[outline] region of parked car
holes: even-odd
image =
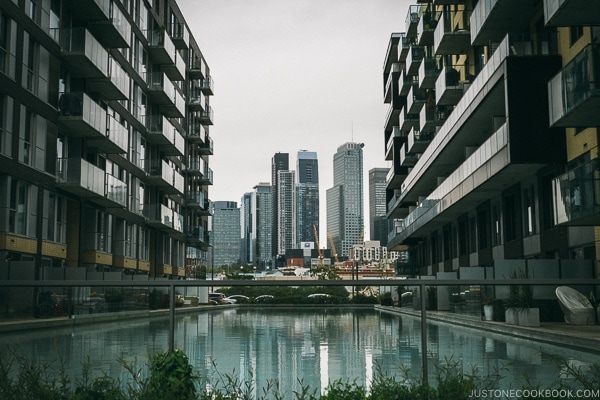
[[[213,293],[209,293],[208,295],[208,299],[210,304],[225,304],[224,298],[225,300],[226,296],[222,293],[215,292]]]
[[[236,303],[246,303],[250,302],[250,298],[248,296],[242,295],[232,295],[225,298],[233,301]]]

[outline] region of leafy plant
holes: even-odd
[[[526,285],[520,284],[518,285],[510,285],[509,296],[505,303],[505,308],[528,308],[532,307],[533,303],[533,289],[531,285]],[[520,269],[511,273],[510,276],[511,279],[518,279],[522,280],[528,278],[524,270]]]
[[[195,381],[199,378],[193,374],[193,370],[188,358],[183,351],[177,349],[172,352],[157,353],[153,356],[150,367],[150,375],[143,398],[152,399],[159,399],[174,398],[184,400],[192,400],[196,398],[196,392]]]

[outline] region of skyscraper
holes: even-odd
[[[355,244],[362,242],[362,238],[364,226],[363,207],[363,143],[349,143],[339,146],[333,158],[333,187],[327,190],[327,224],[328,232],[334,241],[338,256],[348,256],[350,248]]]
[[[255,256],[254,262],[259,268],[268,266],[272,264],[272,228],[273,224],[272,205],[272,186],[268,183],[260,183],[254,187],[252,195],[252,239]]]
[[[252,214],[253,210],[252,203],[253,193],[249,192],[243,195],[241,201],[240,213],[241,235],[241,247],[240,262],[250,264],[254,263],[254,249],[252,244],[253,228],[254,228],[252,223],[253,219]]]
[[[303,242],[315,241],[313,226],[319,231],[319,182],[317,153],[304,150],[298,151],[296,172],[297,174],[297,192],[296,213],[297,217],[296,226],[296,247],[300,249],[299,244]]]
[[[225,265],[230,265],[239,262],[240,256],[240,210],[237,206],[237,202],[229,201],[214,201],[214,213],[212,219],[212,249],[211,247],[212,255],[211,259],[212,263],[212,267],[219,267]]]
[[[386,181],[389,168],[374,168],[369,171],[369,209],[370,231],[370,239],[373,241],[379,241],[382,247],[387,245],[388,228],[387,230],[388,223],[386,216],[386,189],[387,183]]]
[[[278,170],[277,203],[277,254],[285,254],[286,250],[295,248],[296,240],[296,202],[295,179],[295,172],[287,170]]]
[[[289,153],[277,153],[272,157],[271,174],[272,196],[272,246],[271,255],[274,257],[278,255],[279,232],[278,223],[278,184],[279,180],[278,171],[287,171],[289,168]]]

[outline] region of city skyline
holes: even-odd
[[[385,144],[380,134],[387,109],[381,102],[383,90],[382,79],[384,56],[390,34],[403,27],[409,3],[385,0],[375,2],[350,0],[322,2],[311,0],[284,2],[269,0],[259,2],[200,0],[183,0],[178,3],[211,66],[215,93],[211,103],[215,111],[215,124],[211,131],[216,150],[210,164],[215,176],[210,192],[210,200],[234,200],[239,202],[242,195],[258,183],[270,181],[270,159],[275,152],[294,153],[301,149],[316,151],[320,159],[320,192],[333,185],[332,158],[339,144],[350,141],[364,143],[364,178],[368,169],[388,166],[382,154]],[[321,226],[326,223],[324,194],[320,202]],[[327,232],[323,231],[319,234],[324,238]]]

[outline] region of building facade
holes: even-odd
[[[271,164],[271,174],[272,196],[272,222],[273,220],[272,229],[272,254],[273,259],[279,254],[285,254],[283,253],[278,253],[280,240],[278,222],[279,216],[278,200],[279,202],[279,171],[289,171],[289,153],[277,153],[272,157]]]
[[[285,255],[287,249],[291,249],[295,248],[296,242],[296,198],[295,171],[278,170],[277,205],[277,254]]]
[[[351,246],[363,242],[364,227],[363,206],[363,143],[346,143],[338,147],[333,157],[333,187],[327,190],[326,196],[327,212],[327,226],[330,242],[334,242],[335,250],[333,256],[344,257],[349,256]]]
[[[297,221],[296,248],[301,248],[300,243],[305,242],[315,242],[317,239],[314,232],[319,230],[319,178],[317,153],[303,150],[298,152],[296,172],[297,176],[297,183],[296,188],[297,196],[296,207]]]
[[[254,219],[252,214],[253,210],[252,202],[253,196],[253,192],[248,192],[242,196],[240,209],[241,239],[241,243],[240,247],[241,253],[240,258],[240,262],[244,264],[250,264],[254,263],[254,248],[252,243],[254,234],[253,231],[254,227],[252,223]]]
[[[211,244],[211,267],[231,266],[240,262],[241,248],[241,236],[240,223],[241,217],[237,202],[229,201],[215,201],[212,219]]]
[[[368,171],[369,181],[369,209],[370,239],[373,241],[379,241],[382,246],[387,246],[388,232],[388,221],[386,217],[387,206],[386,203],[386,189],[387,183],[386,179],[390,168],[374,168]]]
[[[252,243],[255,254],[254,263],[261,269],[269,267],[273,265],[272,248],[272,186],[268,183],[259,183],[254,188],[252,200]]]
[[[85,279],[87,273],[139,274],[154,277],[181,278],[188,276],[186,267],[205,264],[208,245],[209,187],[214,179],[208,162],[213,150],[210,128],[213,118],[210,102],[214,87],[209,68],[175,1],[158,0],[149,5],[146,1],[3,0],[0,12],[0,188],[0,272],[7,278],[36,279],[70,276]]]
[[[384,102],[390,105],[384,124],[385,156],[392,166],[387,178],[387,217],[395,221],[388,249],[409,251],[406,265],[418,274],[442,277],[465,277],[508,278],[511,272],[521,269],[531,277],[597,277],[596,226],[598,212],[594,205],[596,181],[584,179],[595,174],[598,118],[598,96],[590,87],[598,75],[597,26],[600,21],[598,6],[572,1],[475,2],[468,1],[430,1],[410,6],[403,33],[392,34],[384,62]]]

